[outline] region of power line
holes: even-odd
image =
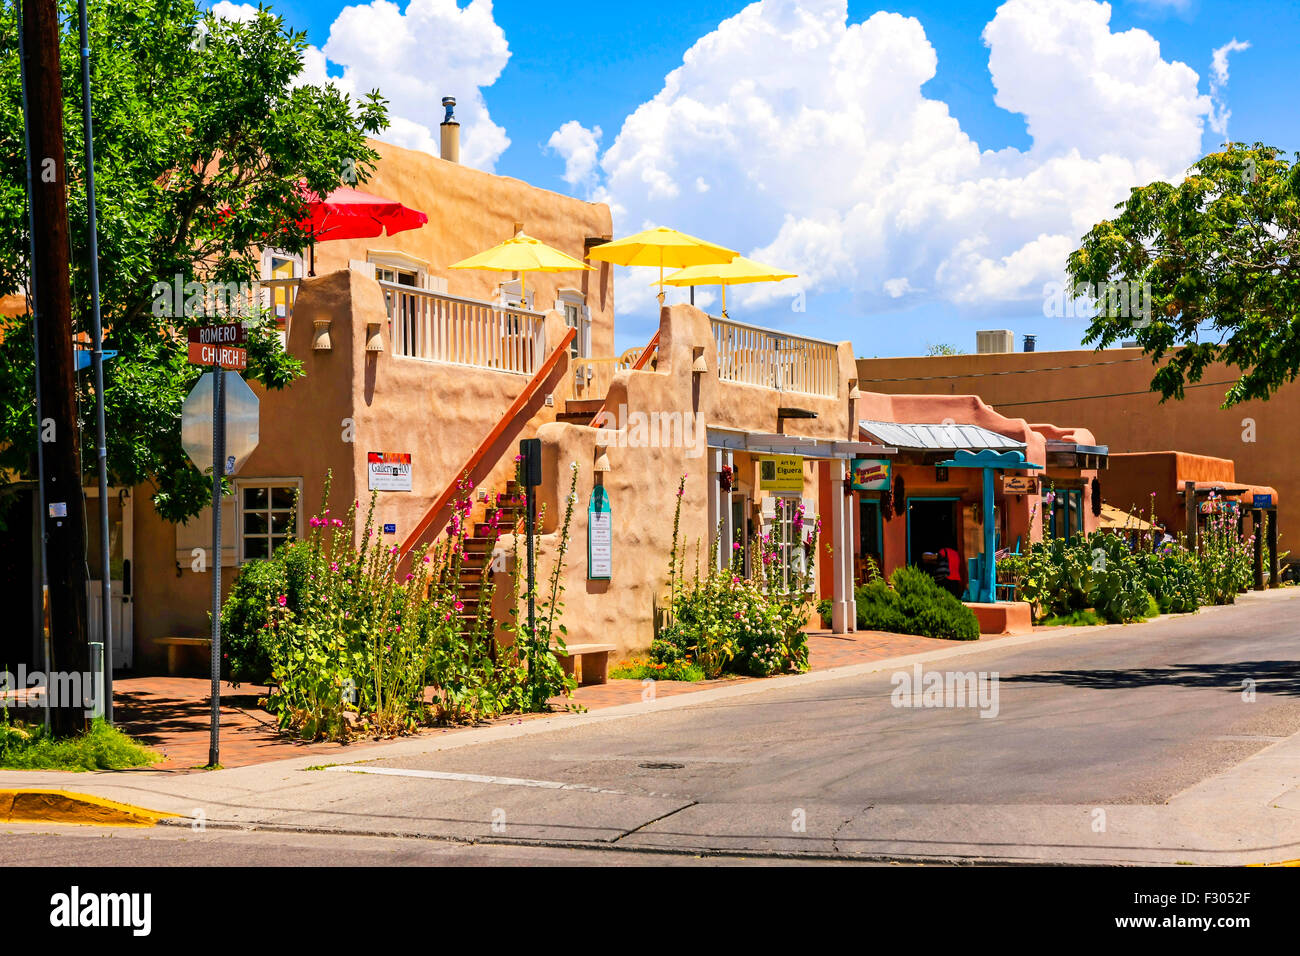
[[[1066,398],[1045,399],[1017,402],[1007,402],[995,401],[987,403],[996,409],[1000,408],[1057,403],[1142,395],[1156,395],[1153,391],[1149,389],[1105,394],[1078,396]],[[1220,381],[1189,384],[1184,386],[1188,389],[1193,388],[1229,385],[1235,384],[1236,379]]]

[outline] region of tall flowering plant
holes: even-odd
[[[791,515],[790,542],[783,541],[781,529],[766,533],[753,544],[750,564],[754,571],[752,579],[743,577],[744,557],[739,548],[733,546],[731,561],[719,562],[720,530],[712,538],[707,569],[703,574],[697,569],[693,579],[683,574],[684,550],[680,539],[682,478],[673,524],[674,532],[670,555],[668,611],[651,647],[651,659],[660,665],[697,664],[709,679],[726,672],[764,676],[787,671],[804,671],[808,665],[807,642],[803,630],[812,610],[806,599],[814,574],[813,562],[819,525],[814,516],[804,515],[801,504]]]

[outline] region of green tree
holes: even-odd
[[[179,420],[181,402],[202,370],[186,363],[185,329],[213,318],[184,313],[184,305],[156,292],[177,282],[253,283],[259,277],[259,248],[304,249],[302,186],[323,196],[343,182],[364,182],[378,157],[365,140],[388,122],[385,103],[375,91],[355,102],[331,85],[301,85],[306,34],[286,30],[281,19],[264,9],[248,23],[225,21],[197,9],[193,0],[100,0],[89,5],[102,303],[107,348],[119,354],[104,365],[109,468],[114,483],[153,482],[159,513],[175,521],[196,513],[208,495],[206,480],[191,466],[180,445]],[[26,282],[28,249],[23,138],[15,4],[0,3],[0,295],[21,293]],[[36,434],[30,316],[0,323],[0,476],[31,475]],[[66,2],[62,55],[73,259],[74,325],[88,330],[89,291],[79,55],[74,2]],[[282,388],[301,373],[301,364],[284,353],[273,326],[267,321],[249,331],[249,375],[270,389]],[[83,429],[93,425],[89,378],[82,376]],[[39,157],[34,157],[36,176],[47,173]],[[93,467],[93,454],[82,454],[87,467]]]
[[[1101,305],[1083,340],[1100,348],[1133,338],[1159,367],[1150,385],[1166,399],[1183,397],[1187,384],[1199,382],[1208,366],[1221,362],[1236,370],[1238,377],[1225,394],[1224,408],[1248,399],[1266,399],[1300,370],[1300,167],[1271,146],[1232,143],[1196,162],[1180,185],[1158,182],[1133,190],[1116,218],[1096,224],[1069,258],[1067,270],[1077,293],[1083,285]]]
[[[933,343],[926,345],[925,355],[933,357],[936,356],[951,356],[964,354],[962,350],[953,344],[947,343]]]

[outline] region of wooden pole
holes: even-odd
[[[86,544],[78,435],[69,267],[69,238],[61,73],[59,7],[56,0],[27,0],[22,11],[24,56],[29,67],[28,122],[34,172],[32,204],[34,260],[32,266],[38,328],[42,422],[38,423],[45,453],[44,494],[46,509],[43,521],[47,544],[47,567],[51,616],[51,671],[86,673],[89,667],[86,624],[87,598]],[[56,734],[70,734],[84,727],[85,706],[82,701],[52,700],[51,727]]]
[[[1187,481],[1184,483],[1187,547],[1194,552],[1198,550],[1198,515],[1194,481]]]
[[[1277,525],[1278,513],[1276,507],[1268,509],[1267,544],[1268,542],[1270,575],[1269,588],[1277,588],[1281,586],[1277,546],[1278,540],[1278,530]]]
[[[1263,590],[1265,586],[1264,581],[1264,567],[1263,556],[1264,534],[1263,520],[1264,512],[1261,508],[1252,510],[1253,539],[1254,583],[1254,590]]]

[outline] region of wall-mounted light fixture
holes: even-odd
[[[601,445],[595,445],[595,462],[593,468],[593,473],[606,473],[612,470],[610,462],[607,453],[607,446]]]
[[[332,345],[329,332],[331,319],[314,319],[314,330],[313,349],[317,351],[332,350]]]
[[[857,400],[862,398],[862,394],[858,386],[858,380],[854,379],[849,382],[850,389],[849,387],[848,400]]]
[[[693,357],[692,372],[697,374],[704,373],[708,371],[707,365],[704,358],[704,346],[693,347]]]
[[[366,327],[366,352],[378,352],[383,351],[383,347],[381,335],[381,329],[382,323],[378,322],[367,322]]]

